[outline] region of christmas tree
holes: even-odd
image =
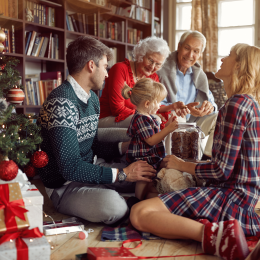
[[[0,179],[3,172],[3,167],[7,168],[5,163],[9,159],[13,166],[17,164],[20,169],[24,169],[29,163],[31,157],[35,151],[39,149],[39,146],[42,141],[40,133],[40,127],[32,120],[38,117],[16,113],[15,108],[18,102],[17,99],[22,102],[24,95],[22,91],[23,87],[22,85],[18,86],[20,80],[20,76],[19,72],[16,68],[19,61],[13,57],[5,56],[1,49],[3,50],[1,42],[0,45]],[[0,29],[0,40],[3,32]]]

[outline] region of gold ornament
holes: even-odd
[[[0,44],[0,54],[4,49],[5,47],[4,46],[1,42]]]
[[[0,42],[4,42],[6,38],[6,34],[1,30],[0,31]]]

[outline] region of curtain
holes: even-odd
[[[207,42],[206,47],[202,56],[199,61],[199,62],[202,67],[204,71],[208,71],[213,72],[217,71],[217,67],[218,45],[218,36],[217,13],[217,0],[192,0],[191,28],[192,30],[196,30],[202,33],[206,38]]]

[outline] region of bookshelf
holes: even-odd
[[[9,14],[0,7],[0,27],[12,30],[12,25],[14,28],[15,52],[13,53],[11,48],[9,53],[5,52],[5,55],[17,58],[20,62],[17,68],[22,78],[22,84],[26,88],[26,75],[44,72],[61,71],[62,80],[67,77],[66,52],[66,48],[69,42],[82,35],[89,35],[99,40],[109,47],[113,48],[116,58],[116,62],[122,61],[129,56],[135,44],[139,39],[154,35],[158,37],[162,37],[163,29],[163,0],[133,0],[129,1],[121,0],[58,0],[54,1],[40,0],[6,0],[5,3],[15,4],[16,13]],[[56,52],[59,53],[51,57],[47,55],[49,44],[44,57],[28,55],[25,51],[26,43],[26,34],[35,31],[37,36],[42,36],[49,37],[51,33],[58,38]],[[38,113],[41,106],[27,104],[25,98],[24,102],[16,106],[17,113]],[[80,26],[78,21],[85,21],[85,26],[81,24],[81,30],[71,30],[67,21],[68,16],[76,18],[76,23]],[[42,10],[41,18],[37,16],[37,8]],[[50,19],[50,14],[54,17],[54,25]],[[131,17],[127,10],[132,11]],[[10,40],[13,34],[10,31]],[[28,14],[28,9],[33,11]],[[107,32],[110,27],[110,34]]]

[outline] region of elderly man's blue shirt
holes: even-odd
[[[184,102],[184,104],[188,104],[194,102],[195,99],[197,95],[198,91],[195,86],[193,82],[193,74],[192,67],[188,68],[185,74],[185,75],[180,71],[177,65],[176,66],[176,80],[175,84],[176,84],[178,90],[176,96],[176,100]],[[217,111],[217,107],[214,101],[214,98],[211,91],[209,89],[209,100],[215,108],[215,111]],[[167,105],[172,104],[168,102],[167,98],[166,98],[161,102],[163,106],[164,105]],[[190,117],[190,113],[186,116],[186,120],[188,121]]]

